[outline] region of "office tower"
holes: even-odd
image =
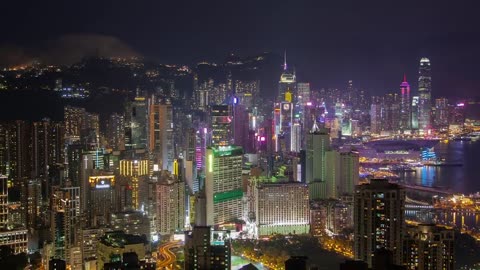
[[[382,107],[381,98],[379,97],[372,97],[372,101],[370,109],[370,129],[371,133],[376,134],[380,134],[382,130],[383,132],[382,117]]]
[[[423,270],[453,270],[455,265],[454,237],[455,233],[453,229],[433,224],[420,224],[416,226],[408,226],[406,232],[404,243],[404,262],[408,267],[408,269]]]
[[[412,121],[411,125],[413,130],[418,130],[419,126],[419,107],[418,109],[419,101],[419,96],[413,96],[412,99],[412,104],[411,108],[412,112]]]
[[[307,103],[311,101],[310,98],[310,83],[300,83],[300,81],[297,85],[298,99],[298,103],[301,104],[305,105]]]
[[[128,252],[135,252],[140,260],[144,259],[146,254],[150,251],[150,248],[148,242],[144,236],[142,236],[127,234],[121,231],[111,231],[113,232],[108,232],[103,235],[98,242],[96,254],[97,262],[98,269],[104,269],[104,264],[117,261],[123,261],[123,255]]]
[[[288,182],[286,183],[270,183],[258,184],[254,187],[255,219],[258,236],[266,236],[274,234],[305,234],[309,232],[310,228],[310,219],[309,200],[308,187],[305,183]]]
[[[243,195],[242,184],[242,165],[243,151],[241,147],[229,145],[231,146],[207,147],[206,160],[205,184],[207,219],[207,225],[216,225],[242,218],[242,208],[240,207]]]
[[[147,149],[147,99],[140,95],[139,91],[137,91],[137,95],[133,101],[127,103],[125,113],[125,124],[126,128],[125,139],[126,149]]]
[[[326,128],[320,128],[315,124],[312,130],[307,134],[306,155],[306,181],[309,186],[309,195],[311,200],[332,198],[336,197],[336,174],[339,168],[338,168],[336,160],[337,152],[331,150],[330,143],[330,130]]]
[[[449,123],[448,120],[448,100],[445,98],[440,98],[435,100],[435,110],[434,121],[435,127],[439,129],[443,129],[447,128]]]
[[[196,172],[197,172],[196,167],[196,158],[195,156],[197,136],[195,128],[191,128],[186,131],[185,137],[185,145],[186,143],[184,157],[185,157],[184,162],[185,181],[189,189],[189,193],[193,194],[195,190],[194,189],[194,181],[197,177]]]
[[[339,160],[339,168],[338,177],[339,181],[337,184],[337,194],[341,196],[341,195],[345,195],[349,194],[350,195],[354,193],[354,187],[358,184],[359,180],[359,153],[355,151],[350,151],[346,152],[340,152],[337,157]]]
[[[90,220],[92,227],[101,226],[107,226],[110,222],[111,214],[116,212],[117,197],[115,193],[115,187],[116,181],[115,176],[111,175],[101,175],[97,176],[91,176],[88,178],[89,186],[89,195],[88,206],[90,214]]]
[[[85,119],[86,110],[83,108],[69,106],[65,106],[64,109],[65,136],[67,141],[77,141],[80,139],[81,131],[84,125]]]
[[[402,264],[402,241],[405,234],[405,209],[404,205],[405,199],[405,190],[397,184],[389,183],[387,179],[372,179],[370,183],[358,185],[355,190],[354,199],[354,233],[355,237],[354,250],[355,259],[365,261],[372,267],[375,257],[374,252],[381,248],[385,248],[389,250],[393,253],[393,264]]]
[[[233,115],[232,106],[228,105],[213,105],[210,109],[211,143],[212,146],[225,146],[230,144],[233,140]]]
[[[279,84],[279,88],[278,92],[277,101],[280,102],[284,100],[285,95],[288,90],[292,92],[295,96],[297,93],[296,77],[295,72],[290,71],[287,66],[286,56],[286,52],[285,51],[284,60],[283,71],[280,78]]]
[[[114,114],[111,114],[108,120],[107,127],[107,138],[109,146],[114,150],[125,150],[125,120],[124,116],[116,113],[112,113]]]
[[[403,81],[400,86],[401,93],[400,110],[401,108],[400,117],[400,129],[403,131],[412,129],[411,128],[411,109],[410,90],[410,86],[406,80],[406,76],[404,74],[404,78]]]
[[[150,232],[150,226],[148,217],[143,212],[137,211],[122,211],[124,212],[119,212],[111,214],[111,228],[114,230],[123,230],[126,234],[139,235],[145,235],[149,240]]]
[[[285,100],[279,103],[275,103],[274,113],[275,145],[275,152],[286,153],[292,151],[292,138],[293,116],[293,111],[294,109],[292,101],[292,95],[288,89],[285,96]]]
[[[186,231],[185,236],[184,255],[185,253],[184,270],[227,270],[231,268],[231,247],[229,231],[220,231],[212,230],[210,226],[195,226],[192,231]]]
[[[174,130],[173,115],[173,107],[169,101],[156,102],[153,96],[149,101],[149,130],[148,128],[149,135],[148,148],[151,154],[155,155],[155,164],[159,164],[161,169],[172,172],[172,168],[174,156],[174,141],[173,134]]]
[[[181,232],[185,227],[185,219],[186,215],[185,206],[186,199],[185,198],[185,183],[177,178],[175,175],[171,175],[167,172],[164,171],[156,185],[157,219],[157,230],[159,234],[164,235],[172,234],[176,231],[180,230]]]
[[[242,147],[246,152],[249,143],[248,139],[249,133],[249,116],[245,106],[237,104],[233,104],[234,117],[233,118],[233,132],[234,144]]]
[[[424,131],[428,130],[431,126],[430,120],[431,104],[431,90],[432,92],[431,85],[432,81],[431,72],[431,64],[429,59],[424,57],[420,61],[418,83],[419,105],[418,104],[419,112],[419,129]]]
[[[65,187],[63,188],[57,188],[53,191],[51,200],[52,206],[52,214],[50,228],[51,235],[55,257],[69,261],[71,253],[71,248],[77,244],[77,230],[79,229],[81,216],[80,209],[80,187]]]
[[[259,102],[258,99],[260,92],[260,81],[256,80],[255,81],[251,81],[235,80],[235,95],[238,99],[238,104],[244,106],[248,110],[252,109],[252,107],[258,106]]]
[[[120,176],[127,181],[128,184],[131,189],[132,193],[132,204],[133,209],[138,210],[140,209],[141,201],[139,190],[139,186],[146,183],[148,181],[149,171],[149,160],[136,160],[125,159],[120,161]],[[145,197],[142,198],[146,199]]]

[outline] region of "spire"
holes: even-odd
[[[287,69],[287,65],[286,54],[286,49],[284,52],[284,71],[288,70]]]
[[[406,78],[406,74],[404,72],[404,75],[403,82],[407,82]]]
[[[317,124],[317,122],[318,121],[314,120],[313,126],[310,132],[313,133],[319,132],[320,130]]]

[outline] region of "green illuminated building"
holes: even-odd
[[[242,218],[242,199],[243,195],[242,184],[242,166],[243,148],[236,146],[220,146],[218,147],[208,147],[206,154],[206,177],[205,181],[207,225],[213,225],[220,224]]]

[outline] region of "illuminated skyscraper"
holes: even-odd
[[[160,235],[172,234],[176,231],[183,231],[185,227],[185,220],[186,214],[185,207],[185,183],[179,180],[175,175],[171,175],[164,171],[159,181],[156,185],[157,220],[157,230]]]
[[[86,112],[84,108],[74,107],[70,106],[66,106],[65,105],[64,110],[65,135],[67,139],[78,140],[80,137],[81,131],[85,121],[85,114]]]
[[[173,130],[174,126],[173,121],[173,107],[169,101],[157,103],[154,97],[149,100],[149,130],[148,128],[149,135],[148,148],[150,152],[156,156],[155,162],[162,165],[160,167],[164,170],[172,171],[174,155],[174,149]]]
[[[397,184],[389,183],[387,179],[373,179],[367,184],[363,184],[356,186],[354,197],[354,235],[355,239],[354,248],[354,253],[355,259],[365,261],[371,268],[375,260],[374,255],[376,250],[383,248],[390,250],[393,254],[393,263],[400,265],[403,263],[402,250],[402,243],[405,233],[405,190]]]
[[[228,105],[212,105],[210,111],[210,117],[212,133],[211,142],[211,146],[225,146],[231,144],[233,141],[233,115],[232,106]]]
[[[320,128],[315,124],[314,128],[307,135],[306,158],[306,181],[309,186],[309,195],[311,200],[332,198],[336,197],[336,175],[338,172],[337,152],[332,150],[330,146],[330,130],[326,128]]]
[[[128,103],[126,109],[125,122],[126,128],[125,143],[127,149],[147,149],[147,104],[146,97],[140,96],[138,92],[134,100]]]
[[[149,170],[149,160],[120,160],[120,176],[121,176],[127,179],[129,185],[132,190],[132,197],[133,209],[139,210],[141,205],[140,201],[139,187],[141,184],[146,185],[148,180]],[[141,199],[146,199],[145,197]]]
[[[70,257],[70,250],[77,242],[77,232],[80,227],[80,187],[66,187],[64,188],[57,188],[53,191],[51,201],[52,199],[52,206],[50,230],[54,249],[55,256],[68,261]]]
[[[236,146],[220,146],[218,147],[208,147],[206,155],[206,174],[205,184],[207,215],[207,225],[214,225],[242,218],[242,200],[243,196],[242,183],[242,170],[243,148]]]
[[[105,175],[101,176],[93,176],[89,177],[90,198],[89,199],[90,220],[93,227],[98,226],[106,226],[110,224],[111,214],[117,211],[117,207],[116,209],[117,198],[115,195],[115,177],[112,175]]]
[[[410,90],[410,86],[406,80],[406,76],[404,74],[404,78],[403,81],[400,86],[401,94],[401,99],[400,104],[401,108],[400,117],[400,128],[402,131],[411,129],[411,111]]]
[[[115,150],[125,150],[125,119],[123,115],[120,115],[115,113],[111,115],[110,116],[108,120],[107,127],[108,133],[105,135],[107,135],[107,139],[110,147]]]
[[[430,60],[424,57],[420,59],[419,74],[418,82],[419,102],[419,129],[425,131],[431,127],[430,119],[431,107],[431,90],[432,92],[431,85],[432,81],[431,72],[431,67]]]
[[[455,233],[453,229],[433,224],[418,224],[420,225],[407,227],[406,234],[404,240],[404,247],[405,251],[403,255],[405,264],[408,265],[408,269],[425,270],[451,270],[455,269],[455,242],[454,244]]]
[[[287,66],[286,53],[285,51],[284,60],[283,71],[280,78],[279,85],[279,89],[277,99],[278,102],[283,101],[286,93],[289,89],[295,96],[297,93],[296,77],[295,72],[290,72]]]
[[[419,96],[413,96],[412,99],[412,104],[411,108],[412,112],[412,118],[411,116],[412,121],[411,125],[413,130],[418,130],[419,126],[419,107],[418,109],[419,101]]]
[[[448,100],[445,98],[440,98],[435,100],[435,110],[434,121],[435,127],[440,129],[443,128],[447,128],[449,123],[449,119],[448,118],[449,114],[448,111],[449,109],[448,104]]]

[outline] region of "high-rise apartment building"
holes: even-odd
[[[391,251],[393,255],[393,263],[400,265],[403,263],[403,241],[405,234],[405,190],[397,184],[391,183],[386,179],[372,179],[369,183],[358,185],[355,190],[354,199],[354,236],[355,240],[354,247],[354,253],[355,259],[365,261],[371,268],[375,260],[374,255],[376,250],[383,248]]]
[[[424,57],[420,59],[419,71],[418,84],[419,104],[418,106],[419,110],[419,129],[425,131],[431,127],[430,116],[432,104],[431,103],[432,80],[431,73],[431,64],[429,59]]]
[[[207,148],[206,159],[205,185],[207,217],[207,225],[214,225],[242,218],[242,200],[243,196],[242,183],[242,168],[243,150],[241,147],[229,145],[225,146],[211,147]]]
[[[354,192],[354,187],[358,184],[359,180],[359,153],[355,151],[349,151],[345,152],[340,152],[337,156],[339,164],[339,170],[337,174],[338,176],[338,181],[336,184],[337,188],[336,192],[338,196],[345,195],[352,195]]]
[[[258,183],[254,188],[254,207],[255,219],[258,235],[263,236],[274,234],[305,234],[309,232],[310,228],[310,220],[309,197],[308,187],[305,183],[291,182],[283,183]]]
[[[455,233],[453,229],[433,224],[421,224],[414,226],[407,226],[404,242],[404,262],[409,270],[451,270],[455,269],[455,257],[454,244]]]
[[[185,223],[186,213],[185,209],[186,205],[185,192],[185,183],[179,180],[175,175],[171,175],[165,172],[164,173],[156,184],[157,222],[157,232],[162,235],[172,234],[177,231],[183,231],[185,227]]]
[[[5,229],[7,225],[8,221],[8,178],[5,176],[0,174],[0,230]]]

